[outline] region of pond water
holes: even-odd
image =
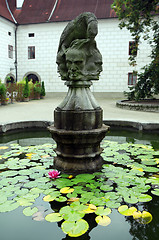
[[[153,200],[149,202],[134,204],[139,209],[145,210],[151,213],[153,217],[153,221],[148,224],[141,224],[133,220],[132,217],[123,216],[116,210],[118,209],[113,209],[111,215],[110,213],[111,223],[110,225],[104,227],[96,224],[94,220],[94,215],[92,214],[87,215],[87,220],[89,223],[89,229],[88,233],[76,238],[70,237],[63,233],[58,223],[53,223],[45,221],[36,221],[32,220],[32,217],[28,217],[23,214],[24,207],[19,207],[15,210],[10,212],[4,213],[0,213],[0,232],[1,240],[26,240],[30,239],[47,240],[53,239],[54,240],[76,239],[85,240],[101,240],[105,239],[110,240],[158,240],[159,232],[159,197],[153,195]],[[158,134],[152,133],[154,134],[149,133],[137,132],[121,130],[122,131],[112,130],[107,135],[105,139],[111,141],[115,141],[119,143],[125,143],[125,142],[138,144],[151,145],[154,149],[159,150],[159,139]],[[41,130],[37,132],[26,132],[7,135],[0,137],[0,146],[5,146],[17,143],[22,146],[35,145],[40,145],[48,143],[53,143],[52,139],[49,132]],[[49,203],[42,200],[43,196],[42,193],[36,200],[36,206],[41,206],[47,209],[51,209]],[[4,149],[0,149],[0,155],[7,151]]]

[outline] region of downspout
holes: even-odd
[[[17,83],[17,26],[18,28],[17,22],[14,17],[12,11],[11,11],[7,0],[5,0],[7,8],[16,26],[15,31],[15,62],[14,63],[15,67],[16,81]]]
[[[17,31],[18,27],[16,24],[15,33],[15,63],[14,61],[15,69],[16,81],[16,83],[18,79],[17,78]]]

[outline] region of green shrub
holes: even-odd
[[[28,82],[28,79],[26,78],[24,87],[23,92],[23,96],[24,98],[28,98],[30,94]]]
[[[45,96],[46,95],[45,90],[44,81],[42,81],[41,91],[40,95],[43,96]]]
[[[6,99],[6,92],[7,90],[5,84],[1,83],[1,80],[0,83],[0,100],[3,101]]]

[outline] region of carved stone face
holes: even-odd
[[[86,57],[83,51],[76,49],[70,49],[66,54],[66,64],[68,71],[68,76],[70,80],[83,80],[84,76],[84,69],[86,61]]]

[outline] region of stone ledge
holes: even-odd
[[[26,121],[22,122],[18,122],[8,123],[0,125],[0,135],[11,132],[22,131],[25,129],[47,129],[47,127],[52,125],[53,123],[54,122],[46,121]],[[111,127],[110,128],[116,127],[120,129],[122,128],[143,131],[159,131],[159,123],[145,123],[129,121],[121,120],[104,120],[103,123]]]
[[[145,103],[131,102],[128,100],[121,100],[116,102],[116,106],[123,109],[138,111],[153,112],[159,112],[159,103],[157,104]]]
[[[45,129],[52,124],[53,124],[53,122],[47,121],[21,121],[23,122],[18,122],[8,123],[0,125],[0,134],[6,133],[8,132],[21,130],[28,129],[38,128],[37,129],[43,128]]]

